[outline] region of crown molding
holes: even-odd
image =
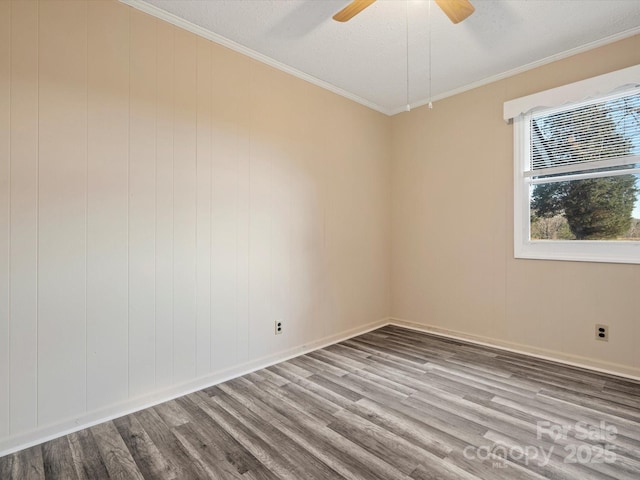
[[[391,115],[390,110],[331,84],[276,60],[204,28],[148,3],[142,0],[118,0],[122,3],[202,37],[228,48],[248,57],[310,83],[386,115]]]
[[[276,60],[204,28],[148,3],[143,0],[119,0],[120,2],[221,45],[262,63],[289,74],[390,117],[407,111],[406,105],[402,105],[395,108],[386,108],[320,79]],[[550,56],[545,58],[447,91],[429,98],[419,100],[410,104],[410,109],[414,109],[482,86],[517,75],[562,59],[600,47],[640,34],[640,26]]]
[[[640,34],[640,26],[577,47],[561,52],[542,59],[483,79],[448,91],[438,95],[434,96],[430,99],[425,99],[415,102],[410,105],[411,109],[417,108],[426,105],[430,102],[434,102],[483,86],[514,76],[539,67],[582,53]],[[390,110],[389,115],[393,116],[400,113],[406,112],[406,106],[401,106]]]

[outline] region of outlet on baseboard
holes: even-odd
[[[275,334],[278,335],[283,333],[283,321],[281,320],[276,320],[275,323]]]
[[[599,324],[595,324],[595,336],[596,340],[603,341],[608,341],[609,335],[609,329],[608,325]]]

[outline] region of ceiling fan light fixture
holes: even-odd
[[[341,22],[345,22],[349,20],[366,8],[376,1],[374,0],[354,0],[344,8],[334,15],[332,18],[337,21]]]
[[[460,23],[472,14],[475,10],[475,9],[469,0],[435,0],[436,3],[440,8],[454,24]]]
[[[464,20],[472,14],[476,10],[469,0],[434,0],[453,23],[456,24]],[[332,17],[335,21],[346,22],[376,1],[377,0],[354,0]]]

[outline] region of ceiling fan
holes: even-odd
[[[469,0],[435,0],[436,4],[438,5],[454,24],[456,24],[464,20],[473,13],[475,9]],[[350,4],[334,15],[333,19],[340,22],[345,22],[349,20],[376,1],[377,0],[353,0]]]

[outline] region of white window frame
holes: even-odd
[[[513,121],[514,137],[514,258],[554,260],[640,264],[640,241],[550,240],[530,240],[530,198],[529,183],[525,175],[527,167],[530,137],[528,115],[533,109],[558,107],[604,96],[623,88],[636,88],[640,86],[640,64],[628,68],[507,102],[504,105],[504,117],[506,121]]]

